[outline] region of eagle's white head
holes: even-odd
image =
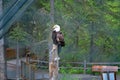
[[[60,26],[58,25],[54,25],[53,28],[54,31],[59,32],[60,30]]]

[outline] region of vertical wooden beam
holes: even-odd
[[[16,52],[16,80],[19,80],[19,76],[20,78],[19,73],[20,75],[19,68],[19,63],[20,65],[19,60],[19,43],[18,40],[16,45],[17,45],[16,49],[17,47]]]
[[[4,38],[1,38],[0,41],[0,80],[6,80],[5,73],[5,62],[4,49]],[[2,14],[2,10],[3,12],[2,8],[3,8],[2,4],[2,0],[0,0],[0,17]],[[0,30],[0,34],[1,34],[3,30]],[[2,23],[2,21],[0,21],[0,26]]]
[[[85,59],[84,62],[84,74],[86,74],[87,63]]]
[[[0,40],[0,78],[1,80],[5,80],[5,65],[4,52],[4,48],[3,44],[4,46],[4,42],[3,38],[1,39]]]

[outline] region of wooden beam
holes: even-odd
[[[99,72],[117,72],[118,70],[118,66],[104,66],[94,65],[96,66],[92,66],[92,71]]]

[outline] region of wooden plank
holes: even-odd
[[[103,66],[96,65],[92,66],[92,71],[99,72],[117,72],[118,70],[118,66]]]

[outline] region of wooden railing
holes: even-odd
[[[87,70],[90,69],[92,70],[92,66],[94,65],[98,65],[109,66],[118,66],[118,71],[120,68],[120,62],[90,62],[84,61],[82,62],[60,62],[60,64],[59,68],[67,68],[65,69],[70,68],[80,69],[84,70],[83,74],[86,74]],[[48,61],[32,60],[31,58],[30,62],[32,62],[43,63],[48,64]],[[69,66],[71,67],[65,66],[61,66],[61,64],[72,64],[70,65],[74,64],[72,65],[79,65],[77,66]],[[41,67],[45,67],[47,66],[43,66]]]

